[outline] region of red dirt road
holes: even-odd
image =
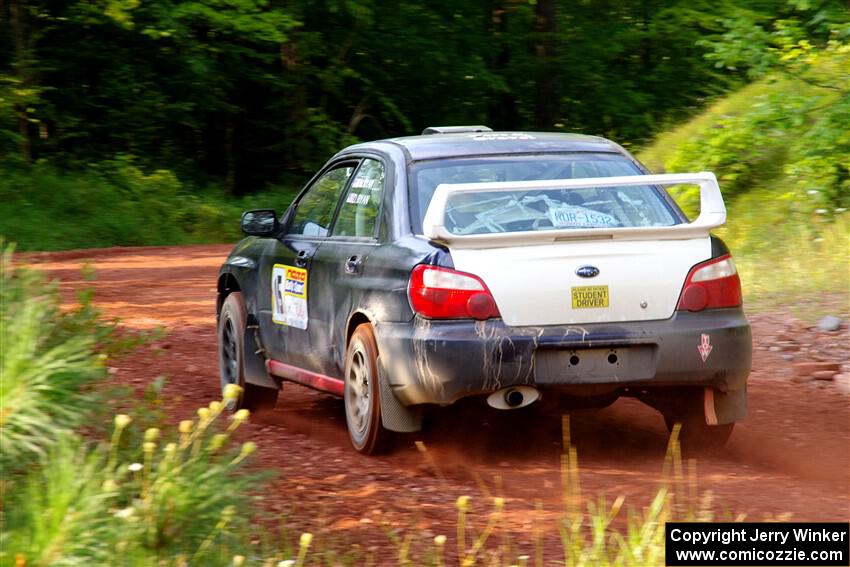
[[[535,503],[540,500],[546,513],[557,514],[561,505],[560,459],[561,449],[560,415],[547,416],[537,411],[500,412],[477,407],[453,407],[436,414],[424,433],[398,438],[393,454],[377,458],[360,457],[348,445],[341,400],[286,383],[275,411],[253,417],[245,433],[258,443],[260,464],[280,472],[261,503],[266,509],[286,514],[291,531],[313,530],[320,539],[356,542],[374,550],[391,545],[385,530],[418,527],[422,536],[454,533],[454,499],[461,494],[472,495],[475,511],[486,512],[487,493],[506,497],[506,520],[519,542],[528,541],[535,518]],[[835,362],[848,362],[846,327],[838,333],[823,333],[789,324],[783,314],[751,315],[756,347],[750,386],[750,417],[737,427],[728,446],[717,455],[700,458],[697,464],[698,491],[711,493],[718,520],[743,515],[750,520],[850,521],[850,399],[830,382],[793,383],[789,354],[769,349],[779,327],[810,334],[810,343],[835,346],[822,351]],[[140,389],[161,374],[167,376],[166,391],[174,421],[193,416],[195,409],[219,397],[214,319],[216,273],[230,245],[99,250],[27,255],[26,260],[59,280],[70,302],[74,291],[86,285],[79,268],[89,262],[97,272],[95,302],[108,317],[118,317],[127,328],[165,327],[169,335],[128,357],[115,361],[113,379]],[[582,492],[586,498],[627,496],[626,505],[638,510],[647,504],[660,478],[667,435],[660,415],[639,403],[623,399],[603,411],[572,414],[572,442],[577,446]],[[414,440],[424,440],[438,471],[415,449]]]

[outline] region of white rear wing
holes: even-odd
[[[486,248],[574,240],[602,239],[652,240],[663,239],[688,239],[708,236],[710,230],[723,225],[726,219],[726,210],[715,175],[709,171],[698,173],[624,176],[576,179],[506,182],[491,182],[456,184],[440,184],[436,189],[423,219],[423,235],[429,239],[449,244],[458,248]],[[454,234],[445,227],[446,208],[450,197],[461,194],[505,192],[521,190],[564,190],[594,188],[655,185],[666,186],[679,184],[691,184],[700,186],[700,214],[692,223],[669,226],[637,227],[561,228],[542,230],[477,234]]]

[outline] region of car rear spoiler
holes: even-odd
[[[626,240],[689,239],[708,236],[710,230],[723,225],[726,219],[726,210],[715,175],[710,172],[695,173],[627,176],[573,179],[532,181],[467,183],[461,184],[440,184],[436,189],[423,220],[423,235],[429,239],[461,248],[487,248],[545,243],[557,241],[608,239],[622,239]],[[445,227],[446,207],[450,197],[461,194],[504,192],[523,190],[579,189],[605,187],[643,186],[648,185],[665,186],[678,184],[691,184],[700,186],[700,213],[697,219],[690,223],[670,226],[555,229],[550,230],[476,234],[454,234]]]

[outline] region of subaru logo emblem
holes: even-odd
[[[576,269],[575,273],[579,276],[583,278],[591,278],[597,276],[599,273],[599,269],[593,266],[587,265],[586,266],[582,266]]]

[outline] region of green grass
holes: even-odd
[[[225,545],[234,552],[247,547],[250,515],[236,514],[259,488],[259,472],[243,473],[243,464],[256,448],[252,442],[234,443],[231,435],[248,417],[247,410],[236,414],[222,424],[223,403],[216,401],[198,411],[198,419],[163,431],[149,426],[142,432],[132,431],[130,415],[116,415],[110,440],[98,438],[109,429],[101,409],[109,404],[103,384],[107,359],[129,349],[147,337],[118,337],[113,324],[101,322],[84,292],[81,306],[67,312],[60,309],[61,300],[54,285],[32,270],[15,266],[10,248],[0,243],[0,478],[0,565],[101,565],[210,564],[207,558],[221,556],[216,546]],[[145,414],[142,406],[132,411]]]
[[[92,165],[81,171],[65,172],[44,164],[0,172],[0,213],[2,236],[16,243],[20,251],[40,251],[117,246],[170,245],[182,244],[232,242],[241,238],[239,219],[242,211],[254,208],[273,208],[284,211],[295,195],[295,188],[277,188],[242,198],[229,197],[215,187],[200,188],[188,186],[167,170],[144,172],[129,158],[120,158]]]
[[[846,116],[850,109],[850,93],[820,88],[795,78],[774,74],[716,102],[695,118],[661,135],[637,156],[654,172],[713,171],[718,177],[728,210],[727,224],[715,232],[730,246],[739,269],[748,307],[756,309],[784,307],[809,320],[825,313],[847,316],[850,293],[850,164],[850,134],[846,127]],[[841,53],[825,56],[808,72],[820,82],[841,85],[850,55]],[[692,219],[698,211],[698,191],[671,192]]]
[[[78,425],[92,412],[97,400],[90,388],[106,376],[102,357],[94,353],[98,333],[95,324],[87,329],[81,328],[80,322],[91,323],[88,303],[75,312],[61,314],[55,288],[36,272],[14,268],[11,250],[0,241],[0,377],[0,466],[7,470],[24,464],[37,455],[43,455],[47,448]]]
[[[751,111],[752,107],[767,96],[775,92],[782,92],[808,90],[806,87],[793,81],[772,79],[759,81],[748,85],[735,92],[716,101],[690,120],[656,136],[652,143],[640,151],[638,157],[654,173],[666,172],[673,163],[679,150],[696,139],[702,139],[706,132],[719,128],[721,120],[728,117],[744,115]]]
[[[103,330],[83,323],[96,313],[86,311],[60,312],[60,299],[36,272],[13,266],[10,252],[3,254],[1,327],[3,386],[0,408],[3,474],[0,478],[0,566],[88,565],[266,567],[316,565],[362,565],[369,560],[350,543],[336,538],[324,541],[307,532],[293,541],[287,537],[285,524],[272,531],[259,503],[266,473],[246,464],[257,448],[253,441],[235,441],[234,434],[250,415],[245,409],[228,416],[224,402],[237,394],[238,387],[198,410],[196,419],[170,424],[161,413],[146,411],[143,399],[135,398],[133,412],[108,418],[91,410],[103,398],[95,386],[103,376],[105,358],[117,350]],[[382,564],[442,566],[447,565],[541,565],[554,560],[571,567],[622,565],[664,565],[664,523],[675,518],[702,521],[713,518],[708,499],[697,497],[693,463],[688,463],[686,478],[674,428],[662,470],[663,482],[646,507],[629,511],[622,496],[611,502],[585,497],[580,490],[578,458],[569,436],[569,421],[565,416],[561,514],[555,519],[536,518],[531,549],[521,549],[511,538],[512,528],[504,523],[505,499],[490,497],[490,513],[474,514],[469,496],[455,501],[457,520],[453,533],[426,537],[415,526],[388,533],[386,543],[372,558]],[[555,529],[560,535],[561,548],[554,558],[544,552],[543,532]]]

